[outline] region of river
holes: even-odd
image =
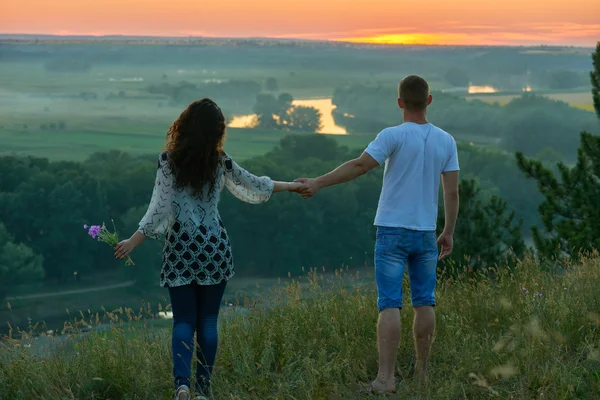
[[[336,107],[332,102],[332,98],[318,98],[314,99],[302,99],[294,100],[292,104],[294,106],[302,106],[313,107],[320,111],[322,127],[317,133],[326,134],[333,134],[344,135],[348,133],[343,127],[336,125],[332,113]],[[239,115],[235,116],[228,125],[230,128],[242,128],[251,127],[256,121],[256,114],[248,114],[246,115]]]

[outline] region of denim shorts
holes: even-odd
[[[436,273],[438,257],[438,249],[435,231],[418,231],[402,228],[378,227],[375,251],[375,262],[376,280],[378,291],[378,311],[389,308],[403,308],[403,280],[406,267],[408,266],[412,303],[413,307],[428,306],[435,306]]]

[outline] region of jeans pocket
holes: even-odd
[[[401,234],[384,234],[378,235],[376,242],[375,251],[376,255],[382,255],[389,254],[394,252],[398,252],[401,247],[405,252],[409,252],[409,248],[410,238],[405,232]]]
[[[423,236],[423,251],[426,252],[433,252],[437,253],[438,251],[437,237],[435,232],[431,231],[433,232],[426,232]]]
[[[387,253],[393,249],[395,241],[395,237],[393,235],[383,234],[377,236],[376,240],[375,251],[376,254],[383,254]]]

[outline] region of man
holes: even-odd
[[[453,235],[459,208],[458,185],[459,170],[456,143],[452,136],[427,121],[426,110],[432,99],[427,81],[418,76],[412,75],[403,79],[399,86],[398,106],[403,110],[404,123],[398,126],[384,129],[359,157],[316,179],[301,178],[296,181],[304,183],[298,192],[305,198],[309,198],[322,188],[350,181],[385,163],[384,180],[374,225],[378,226],[375,253],[375,265],[379,310],[378,329],[379,371],[377,377],[371,384],[373,390],[386,393],[396,391],[394,372],[398,346],[400,341],[400,311],[403,299],[402,284],[405,268],[408,267],[411,291],[412,303],[415,308],[415,316],[413,328],[417,358],[417,377],[424,383],[427,377],[428,357],[433,338],[435,323],[434,311],[437,261],[451,254],[453,246]],[[444,230],[437,240],[435,234],[438,209],[438,201],[440,176],[443,184],[445,215]]]

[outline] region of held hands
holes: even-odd
[[[300,189],[302,186],[302,184],[297,182],[289,182],[288,181],[287,186],[288,184],[287,191],[292,192],[298,193]]]
[[[300,194],[305,200],[315,195],[319,189],[319,185],[315,179],[303,178],[297,178],[294,182],[299,185],[298,189],[293,191]]]

